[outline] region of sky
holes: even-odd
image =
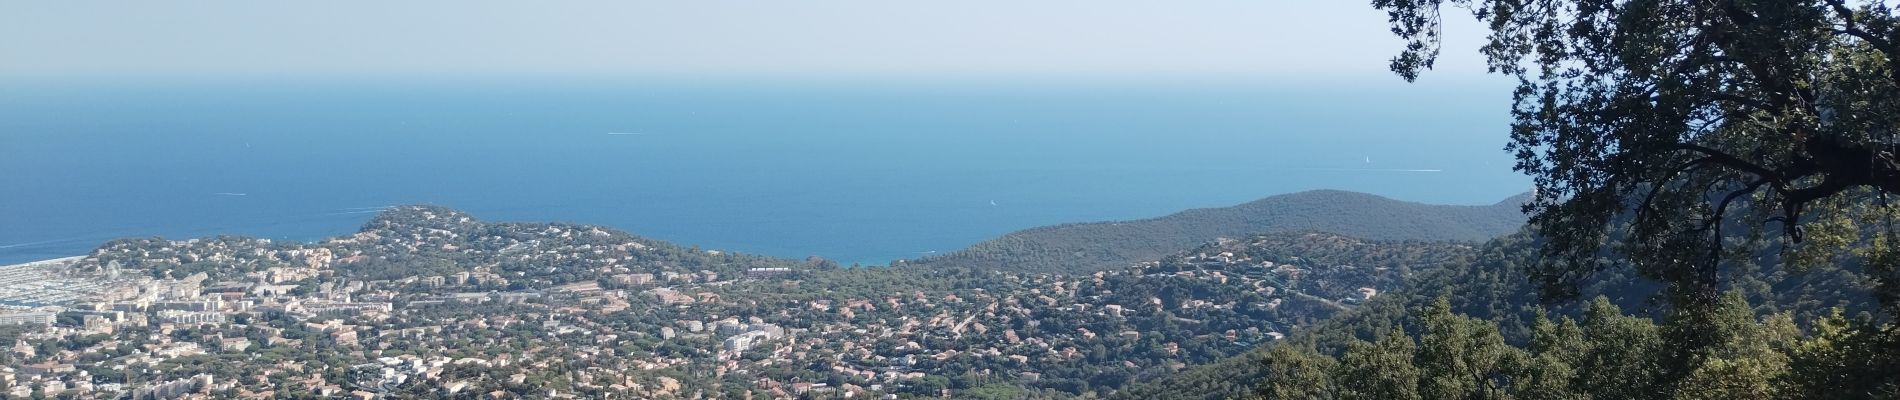
[[[1248,79],[1396,79],[1384,67],[1403,44],[1387,32],[1384,14],[1360,1],[1197,0],[1193,1],[1063,0],[972,0],[944,1],[842,0],[764,1],[710,0],[676,1],[288,1],[216,0],[187,2],[62,0],[58,1],[0,0],[0,81],[370,77],[617,77],[670,76],[778,78],[971,78]],[[1483,75],[1475,24],[1452,25],[1448,55],[1435,75],[1445,80]]]

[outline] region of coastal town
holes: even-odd
[[[1019,397],[1059,398],[1105,394],[1128,382],[1234,355],[1377,295],[1379,287],[1398,280],[1404,265],[1355,265],[1304,260],[1296,253],[1343,247],[1398,246],[1317,233],[1219,241],[1168,259],[1074,276],[988,270],[846,267],[820,259],[784,260],[681,247],[586,225],[483,223],[454,210],[414,205],[383,213],[357,233],[312,243],[279,243],[256,238],[126,239],[107,243],[88,255],[0,268],[0,326],[9,345],[0,382],[9,397],[176,399],[180,398],[909,398],[1002,392]],[[1402,244],[1450,254],[1470,250],[1452,245]]]

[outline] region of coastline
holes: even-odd
[[[40,267],[51,266],[55,264],[69,264],[85,258],[87,256],[69,256],[57,258],[48,259],[5,265],[0,265],[0,269],[5,269],[25,267]]]

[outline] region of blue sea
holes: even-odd
[[[1508,87],[1492,84],[1401,84],[1397,80],[1361,83],[1301,83],[773,82],[572,81],[526,82],[379,81],[8,84],[0,88],[0,264],[82,254],[108,239],[130,236],[199,237],[222,233],[307,241],[354,232],[381,206],[423,203],[459,208],[487,220],[578,222],[610,226],[651,238],[712,249],[876,264],[948,251],[1014,230],[1057,223],[1153,217],[1189,208],[1226,206],[1277,194],[1324,188],[1362,191],[1404,200],[1452,204],[1488,204],[1528,189],[1529,180],[1512,171],[1506,152]]]

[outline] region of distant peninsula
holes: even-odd
[[[946,266],[1044,272],[1084,272],[1125,267],[1164,256],[1218,238],[1277,232],[1324,232],[1377,240],[1445,240],[1479,242],[1515,232],[1527,221],[1520,207],[1530,198],[1527,192],[1487,206],[1436,205],[1402,201],[1370,194],[1336,190],[1317,190],[1279,195],[1229,207],[1188,210],[1161,217],[1138,220],[1065,224],[1021,230],[953,252],[908,262],[913,265]]]

